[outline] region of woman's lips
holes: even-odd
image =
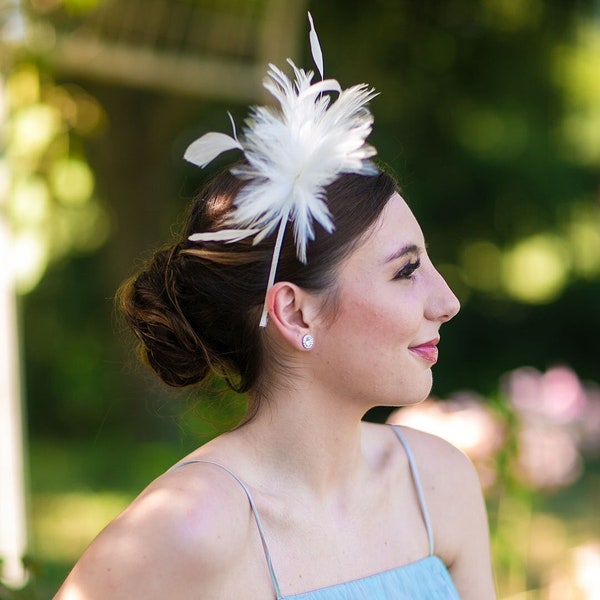
[[[440,339],[436,339],[417,346],[410,347],[409,350],[423,359],[433,364],[437,362],[438,358],[438,351],[437,344]]]

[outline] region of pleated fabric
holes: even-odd
[[[289,596],[280,597],[280,600],[460,600],[459,596],[445,565],[437,556],[429,556],[418,561],[404,566],[363,578],[308,592]]]

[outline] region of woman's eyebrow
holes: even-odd
[[[382,264],[386,264],[395,260],[403,257],[409,254],[417,254],[417,255],[421,253],[421,248],[415,244],[407,244],[391,254],[385,258],[382,262]]]

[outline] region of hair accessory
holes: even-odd
[[[276,65],[270,64],[263,85],[279,104],[279,109],[261,106],[252,108],[241,138],[238,139],[232,117],[233,136],[211,131],[192,143],[185,152],[185,159],[203,168],[220,154],[236,148],[244,153],[246,164],[230,169],[234,175],[248,182],[235,200],[235,208],[224,229],[216,232],[194,233],[188,239],[196,242],[219,241],[229,243],[253,236],[255,245],[278,229],[266,293],[270,290],[274,282],[284,232],[288,221],[292,221],[298,259],[305,264],[307,242],[314,239],[314,220],[330,233],[335,229],[327,206],[325,188],[343,173],[375,175],[378,168],[369,160],[377,151],[365,142],[372,129],[373,118],[366,105],[377,93],[363,83],[344,90],[335,79],[323,79],[323,57],[312,18],[309,12],[311,53],[322,80],[312,84],[313,72],[300,69],[288,58],[296,79],[292,82]],[[260,326],[266,326],[268,310],[265,301]],[[332,103],[329,92],[339,93],[337,99]]]
[[[312,335],[310,334],[305,334],[302,338],[302,345],[305,349],[310,350],[314,345],[314,339]]]

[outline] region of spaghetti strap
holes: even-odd
[[[429,515],[424,497],[423,491],[415,459],[411,449],[404,435],[398,427],[394,425],[390,425],[402,444],[405,450],[408,459],[411,472],[417,493],[421,511],[427,532],[429,544],[429,554],[431,557],[434,553],[434,540],[432,528]]]
[[[253,514],[255,519],[266,559],[270,575],[277,599],[282,597],[279,585],[273,567],[270,553],[267,544],[262,523],[252,495],[250,491],[243,481],[234,473],[226,467],[216,462],[205,460],[190,460],[175,465],[168,470],[173,470],[191,464],[200,463],[213,465],[225,471],[236,481],[237,481],[244,491],[247,497]]]

